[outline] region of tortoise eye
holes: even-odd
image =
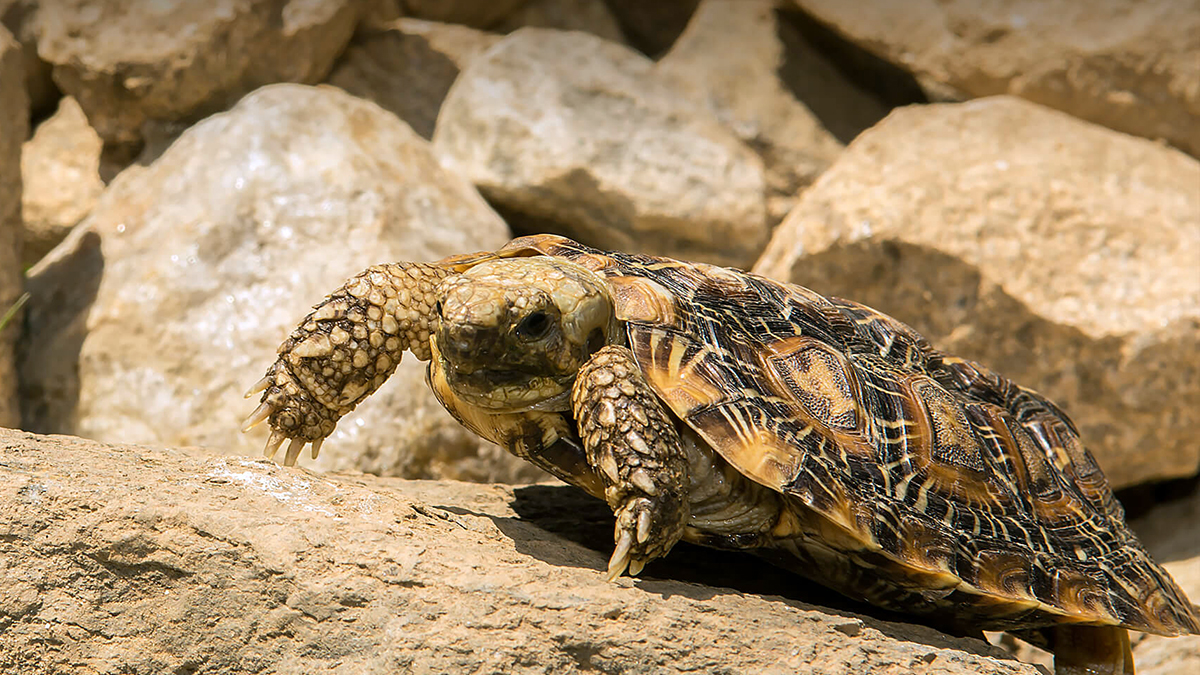
[[[536,340],[545,336],[549,331],[551,327],[551,323],[550,319],[546,313],[542,311],[535,311],[530,314],[521,321],[517,326],[515,330],[518,337],[524,340]]]

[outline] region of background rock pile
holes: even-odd
[[[458,427],[425,389],[421,364],[407,360],[384,388],[343,421],[313,469],[362,471],[399,478],[321,477],[253,462],[266,436],[236,432],[248,408],[240,393],[266,369],[279,342],[315,300],[366,265],[496,248],[516,233],[555,231],[594,245],[734,265],[870,304],[911,324],[941,348],[981,361],[1063,405],[1116,488],[1126,488],[1139,532],[1194,599],[1200,597],[1200,441],[1200,1],[1052,1],[720,0],[237,0],[151,4],[133,0],[0,0],[0,317],[27,291],[30,300],[0,331],[0,426],[121,444],[204,447],[190,454],[6,432],[0,442],[0,669],[6,672],[216,672],[217,665],[253,672],[410,670],[414,672],[604,672],[1033,672],[985,644],[861,615],[782,576],[774,587],[748,586],[719,571],[755,563],[692,550],[646,574],[737,589],[659,581],[605,587],[595,573],[609,544],[602,511],[592,539],[560,540],[589,525],[530,516],[554,511],[562,493],[399,481],[400,477],[529,483],[543,475]],[[1135,648],[1142,674],[1200,669],[1200,640],[1144,638]],[[465,614],[454,595],[479,592],[489,598]],[[525,640],[489,652],[498,634]]]

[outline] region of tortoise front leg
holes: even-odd
[[[429,337],[435,326],[436,288],[441,281],[455,271],[439,264],[401,263],[372,266],[352,278],[317,305],[279,346],[277,359],[268,369],[266,375],[247,392],[247,398],[262,391],[261,404],[247,419],[242,429],[246,431],[267,419],[273,431],[265,447],[265,456],[272,457],[285,439],[291,439],[283,464],[292,466],[306,442],[311,442],[314,460],[325,437],[332,433],[338,420],[379,387],[391,375],[406,349],[422,360],[430,360]]]
[[[688,462],[678,434],[670,418],[643,376],[630,351],[623,346],[608,346],[598,351],[580,370],[572,390],[572,406],[589,463],[605,483],[605,499],[616,516],[615,549],[608,564],[608,580],[614,580],[628,568],[631,575],[637,575],[648,561],[665,555],[681,537],[689,517],[688,486]]]

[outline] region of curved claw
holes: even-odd
[[[249,398],[267,389],[271,383],[270,375],[266,375],[249,388],[244,395],[244,398]]]
[[[645,566],[646,561],[641,559],[634,559],[630,561],[628,572],[630,576],[638,576]]]
[[[264,449],[264,456],[269,459],[273,458],[281,445],[286,438],[286,436],[277,430],[273,430],[271,435],[268,440]]]
[[[610,582],[614,581],[625,572],[630,563],[630,550],[633,543],[633,538],[629,532],[625,529],[622,533],[608,564],[607,579]]]
[[[264,401],[245,419],[240,430],[244,433],[249,431],[267,419],[274,412],[274,408],[268,402]]]
[[[318,456],[320,449],[324,442],[325,438],[321,438],[312,442],[311,451],[311,459],[315,460]]]
[[[297,459],[305,444],[304,440],[300,438],[292,438],[286,452],[285,458],[283,464],[288,467],[295,466]]]

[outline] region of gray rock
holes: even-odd
[[[1133,4],[1123,0],[1001,0],[985,3],[974,0],[918,0],[910,3],[887,0],[792,0],[798,6],[861,46],[907,69],[936,90],[954,90],[969,98],[1009,93],[1130,134],[1167,141],[1194,155],[1200,155],[1200,34],[1200,3],[1196,0],[1147,0]]]
[[[1181,152],[1093,125],[1014,97],[998,97],[963,103],[902,108],[858,138],[808,191],[774,236],[755,271],[869,304],[914,326],[944,350],[979,361],[1064,406],[1115,487],[1197,473],[1200,456],[1194,433],[1200,418],[1200,286],[1196,265],[1200,252],[1200,163]]]
[[[706,0],[700,4],[683,34],[655,67],[655,72],[685,90],[694,100],[703,101],[722,123],[762,156],[766,169],[770,222],[777,225],[790,210],[799,191],[813,182],[844,148],[839,138],[851,138],[887,114],[880,102],[845,79],[830,62],[826,61],[777,10],[777,0]]]
[[[327,82],[359,97],[373,101],[401,118],[426,140],[432,138],[436,119],[444,98],[463,67],[473,59],[499,40],[502,36],[459,25],[404,18],[356,38],[337,63]]]
[[[0,24],[0,120],[5,120],[0,126],[0,320],[16,304],[22,293],[23,280],[21,260],[22,239],[21,182],[21,147],[28,131],[28,106],[20,45],[8,30]],[[0,427],[17,427],[20,419],[17,397],[17,383],[14,347],[21,330],[21,314],[16,312],[0,330]]]
[[[22,199],[24,227],[23,264],[31,267],[64,238],[71,229],[89,213],[105,186],[100,175],[102,142],[75,100],[68,96],[62,98],[55,114],[37,126],[32,138],[24,144],[21,160],[22,177],[24,184]]]
[[[39,54],[53,66],[53,78],[63,92],[77,99],[101,137],[110,144],[136,144],[142,141],[142,126],[148,122],[192,120],[226,108],[242,95],[262,85],[277,82],[321,82],[350,39],[359,18],[360,1],[354,0],[311,2],[264,0],[159,3],[151,7],[141,0],[46,0],[38,12]]]
[[[751,582],[765,565],[749,557],[685,547],[633,578],[607,583],[603,572],[611,543],[611,515],[590,521],[588,505],[571,487],[544,485],[521,488],[381,479],[362,475],[317,475],[256,459],[224,457],[0,430],[0,670],[13,675],[107,673],[253,672],[283,675],[295,673],[625,673],[630,675],[692,673],[990,675],[1034,675],[1038,672],[977,639],[948,637],[935,630],[724,585],[674,580],[678,568],[720,558],[733,584]],[[569,539],[588,528],[600,532],[592,549]],[[803,595],[808,584],[783,582],[777,593]],[[542,527],[562,528],[565,538]]]
[[[453,86],[442,107],[433,142],[446,164],[469,179],[523,231],[540,230],[557,232],[597,246],[736,265],[750,265],[768,238],[762,161],[709,113],[653,73],[653,62],[628,48],[582,33],[526,28],[509,35],[467,66]]]
[[[321,296],[369,264],[400,260],[430,260],[465,251],[496,248],[509,238],[506,227],[469,184],[442,171],[426,142],[388,112],[329,86],[275,85],[254,92],[231,110],[193,126],[149,167],[131,167],[110,184],[87,221],[31,274],[33,311],[24,365],[28,429],[72,433],[107,441],[201,445],[231,453],[258,454],[266,440],[265,428],[244,436],[238,432],[239,421],[256,405],[240,396],[270,365],[275,347]],[[317,467],[353,467],[385,474],[519,480],[539,475],[493,446],[486,445],[454,423],[424,384],[424,365],[410,358],[375,396],[342,422]]]

